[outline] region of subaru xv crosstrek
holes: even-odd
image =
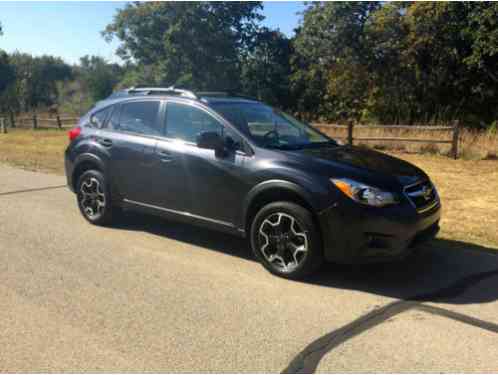
[[[441,207],[439,196],[429,177],[420,169],[409,163],[376,151],[340,144],[314,128],[279,110],[247,97],[217,92],[196,93],[174,88],[148,88],[144,87],[118,91],[89,111],[69,133],[70,143],[65,153],[65,170],[69,187],[76,194],[77,204],[84,218],[92,224],[107,225],[123,210],[135,210],[208,227],[248,238],[254,255],[271,273],[291,279],[301,278],[315,270],[325,261],[344,263],[370,262],[400,259],[411,253],[416,244],[433,237],[438,233]]]

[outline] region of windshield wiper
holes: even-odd
[[[281,145],[277,145],[273,144],[275,145],[268,145],[265,147],[272,148],[282,150],[298,150],[303,148],[303,145],[301,144],[296,144],[290,145],[292,144]]]
[[[332,140],[328,140],[330,141],[320,142],[314,142],[302,145],[302,146],[307,148],[320,147],[326,147],[335,146],[339,146],[339,145],[336,141]]]

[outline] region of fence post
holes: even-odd
[[[33,119],[32,117],[33,122],[32,127],[33,129],[37,129],[38,125],[37,122],[37,118],[36,113],[33,113]]]
[[[5,119],[2,117],[0,117],[0,129],[2,134],[7,134],[7,127],[5,123]]]
[[[452,155],[454,159],[457,159],[458,157],[458,153],[459,133],[459,121],[455,119],[453,129],[452,148]]]
[[[354,125],[353,120],[349,120],[348,123],[348,143],[351,147],[353,144],[353,129]]]
[[[14,113],[12,112],[10,112],[10,124],[11,128],[15,128],[16,126]]]
[[[62,129],[62,125],[61,120],[59,114],[56,115],[57,125],[58,129]]]

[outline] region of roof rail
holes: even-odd
[[[204,96],[219,97],[223,97],[230,96],[230,93],[225,91],[200,91],[195,93],[198,96]]]
[[[244,94],[238,93],[232,93],[232,95],[237,97],[250,100],[259,101],[261,100],[256,97]]]
[[[256,98],[248,95],[242,94],[232,91],[206,91],[202,92],[196,92],[195,94],[199,97],[203,96],[208,97],[235,97],[252,100],[258,101],[259,99]]]
[[[197,95],[193,92],[189,90],[182,89],[178,89],[173,86],[168,87],[132,87],[126,90],[129,94],[137,93],[141,93],[145,95],[160,94],[177,95],[193,99],[198,99]]]

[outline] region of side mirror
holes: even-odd
[[[222,137],[216,132],[206,131],[200,133],[197,137],[197,147],[205,149],[222,150],[224,147],[224,143]]]

